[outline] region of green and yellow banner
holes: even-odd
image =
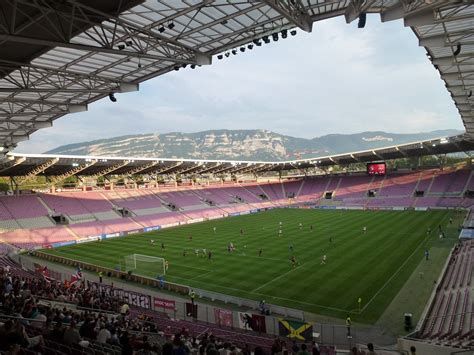
[[[313,327],[312,324],[307,323],[298,321],[286,320],[281,318],[278,320],[279,326],[279,335],[295,340],[309,341],[312,340]]]

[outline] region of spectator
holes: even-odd
[[[38,329],[42,329],[46,326],[45,325],[47,318],[44,313],[45,313],[44,308],[35,308],[35,312],[36,316],[32,319],[36,320],[33,322],[31,322],[31,326],[32,326]]]
[[[97,338],[96,340],[100,343],[107,343],[111,338],[111,334],[109,330],[105,328],[104,322],[100,324],[100,329],[98,333]]]
[[[368,355],[376,355],[376,352],[374,351],[374,347],[373,343],[368,343],[367,345],[368,351]]]
[[[82,339],[76,327],[76,322],[72,320],[69,326],[66,330],[65,330],[63,338],[64,344],[71,346],[79,343]]]
[[[313,340],[312,342],[311,351],[312,355],[320,355],[320,348],[318,344],[319,343],[315,343],[317,342]]]
[[[126,331],[125,331],[120,338],[120,343],[122,347],[122,355],[133,355],[133,349],[130,340],[129,333]]]
[[[50,333],[49,335],[49,339],[50,339],[53,341],[60,343],[63,341],[64,335],[64,329],[61,322],[59,321],[57,321],[53,329]]]
[[[127,303],[125,303],[121,306],[120,311],[121,315],[124,316],[129,312],[129,307]]]
[[[309,352],[307,350],[307,345],[303,343],[301,346],[301,350],[298,353],[298,355],[309,355]]]
[[[299,352],[299,348],[296,341],[294,340],[293,339],[292,347],[291,349],[294,354],[295,354]]]

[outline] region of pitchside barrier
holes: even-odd
[[[271,315],[262,315],[258,310],[259,301],[251,300],[198,289],[194,289],[196,294],[195,303],[198,307],[192,307],[188,286],[165,282],[162,289],[159,281],[114,270],[43,253],[35,252],[37,256],[47,261],[62,264],[54,264],[48,263],[47,269],[57,277],[59,282],[69,280],[79,265],[84,271],[84,282],[90,287],[97,287],[137,309],[157,312],[162,315],[170,318],[202,323],[242,331],[248,331],[275,336],[288,337],[290,341],[294,335],[304,331],[304,339],[317,341],[321,344],[334,345],[348,349],[355,344],[364,344],[371,342],[383,347],[392,344],[397,340],[393,337],[386,335],[382,329],[376,327],[359,325],[351,327],[351,337],[346,336],[348,331],[346,325],[326,324],[317,321],[318,316],[313,314],[290,308],[270,304],[266,305]],[[35,271],[44,267],[39,259],[23,255],[14,254],[10,256],[28,270]],[[106,277],[103,284],[99,284],[97,274],[100,270],[105,276],[110,272],[111,278]],[[141,287],[127,281],[133,281],[146,287]],[[223,305],[208,304],[212,301]]]

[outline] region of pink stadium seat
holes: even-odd
[[[372,178],[373,177],[365,175],[363,176],[345,176],[341,177],[339,185],[335,191],[335,199],[339,200],[347,198],[358,198],[362,197],[366,195]]]
[[[23,195],[21,196],[5,196],[1,198],[2,204],[7,208],[11,215],[14,219],[31,218],[43,216],[48,216],[48,211],[39,201],[36,195]]]

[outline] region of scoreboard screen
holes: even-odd
[[[386,171],[386,166],[385,162],[381,162],[383,163],[368,163],[367,166],[367,173],[370,175],[385,175]]]

